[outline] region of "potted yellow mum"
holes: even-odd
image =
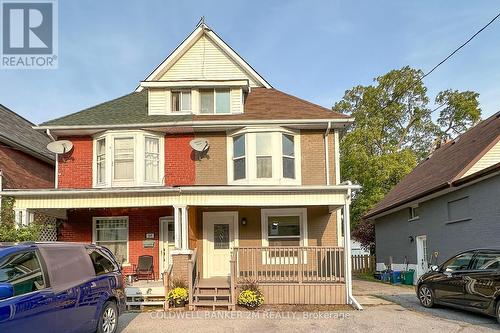
[[[252,280],[245,280],[240,287],[241,291],[238,298],[238,304],[247,308],[248,309],[254,309],[262,305],[264,301],[264,297],[261,291],[258,286],[257,282]]]
[[[172,289],[168,292],[167,297],[168,302],[175,307],[184,307],[188,298],[188,290],[186,287],[184,282],[180,280],[176,280],[178,281],[172,281]]]

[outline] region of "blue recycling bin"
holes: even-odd
[[[390,277],[390,282],[393,284],[401,284],[403,280],[403,276],[402,271],[393,271]]]

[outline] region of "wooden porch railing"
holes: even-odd
[[[237,295],[236,287],[236,283],[237,261],[237,252],[233,251],[231,255],[230,266],[230,292],[231,310],[235,310],[237,301],[236,299]]]
[[[352,258],[352,274],[355,275],[374,273],[376,266],[376,261],[375,256],[367,255],[353,255]]]
[[[191,256],[188,262],[188,283],[189,287],[188,294],[188,300],[189,308],[192,309],[193,300],[194,288],[195,284],[196,286],[196,282],[199,277],[198,271],[197,256],[197,249],[195,249],[191,255]]]
[[[233,249],[236,262],[234,275],[240,278],[249,278],[261,283],[333,283],[344,282],[344,248],[340,247],[326,247],[313,246],[309,247],[241,247]]]

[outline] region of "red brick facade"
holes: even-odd
[[[167,135],[165,138],[165,184],[169,186],[178,185],[195,185],[196,177],[194,154],[189,144],[190,141],[194,138],[194,134],[178,134],[174,135]]]
[[[71,137],[67,139],[73,143],[74,147],[72,151],[67,155],[63,156],[59,156],[58,173],[58,188],[92,188],[92,174],[93,152],[93,142],[91,137]]]
[[[171,216],[173,212],[171,207],[165,207],[161,208],[138,208],[116,209],[78,209],[68,210],[68,219],[60,226],[58,240],[63,241],[92,243],[93,223],[93,217],[126,216],[129,218],[129,260],[130,264],[137,264],[139,255],[152,255],[154,259],[154,264],[155,276],[158,280],[159,262],[159,221],[160,217]],[[143,243],[146,233],[154,233],[154,239],[155,243],[154,248],[144,248]],[[133,266],[124,266],[125,273],[131,273]]]
[[[18,149],[0,143],[0,168],[3,173],[3,189],[15,189],[28,188],[32,189],[37,188],[54,188],[54,166],[25,153]]]

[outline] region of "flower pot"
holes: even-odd
[[[174,307],[179,308],[185,307],[186,303],[186,301],[185,300],[181,300],[179,301],[174,301],[173,303]]]

